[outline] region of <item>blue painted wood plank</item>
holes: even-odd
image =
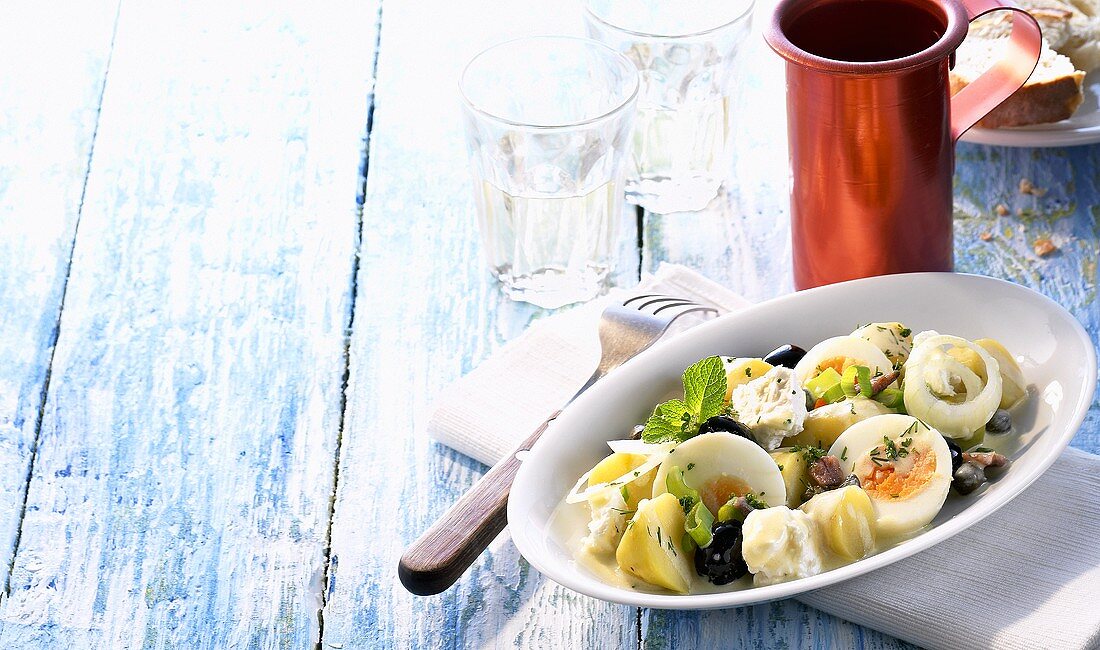
[[[39,446],[8,598],[0,606],[0,646],[7,648],[234,648],[302,648],[317,642],[339,424],[357,228],[357,197],[378,5],[370,2],[285,6],[250,5],[208,1],[161,6],[127,2],[121,12],[53,366]]]
[[[0,589],[5,588],[21,516],[45,384],[55,336],[107,65],[118,1],[87,2],[62,13],[41,5],[23,4],[5,7],[5,36],[0,41],[0,168],[0,341],[0,446]],[[49,56],[44,56],[40,45],[50,43]]]
[[[1098,291],[1098,262],[1100,258],[1100,145],[1067,148],[1027,149],[960,145],[958,152],[955,211],[956,261],[957,270],[1005,278],[1044,293],[1075,315],[1100,347],[1100,295]],[[1095,397],[1085,422],[1071,444],[1087,451],[1100,454],[1100,393]],[[1035,242],[1049,238],[1059,250],[1043,257],[1035,252]],[[1020,191],[1024,179],[1039,189],[1028,194]],[[1008,214],[998,215],[998,206],[1004,206]]]
[[[547,312],[504,300],[485,270],[476,229],[472,191],[458,111],[457,80],[463,63],[485,45],[529,33],[579,33],[579,6],[539,3],[518,5],[480,0],[466,3],[390,4],[384,5],[374,126],[371,141],[346,422],[333,527],[329,597],[324,613],[326,647],[360,648],[461,647],[625,647],[637,645],[636,609],[603,603],[575,594],[544,579],[521,558],[505,533],[454,588],[430,599],[411,596],[397,583],[396,566],[402,550],[486,470],[484,466],[431,442],[422,431],[436,393]],[[633,283],[638,262],[634,223],[624,223],[619,281]]]

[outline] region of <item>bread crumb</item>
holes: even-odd
[[[1035,240],[1033,245],[1033,249],[1036,255],[1040,257],[1045,257],[1058,250],[1058,247],[1054,244],[1050,238],[1043,237]]]
[[[987,231],[980,233],[979,238],[983,241],[990,241],[993,237],[992,233],[988,231]]]
[[[1040,197],[1046,194],[1047,190],[1043,188],[1036,187],[1028,178],[1022,178],[1019,183],[1019,190],[1021,194],[1027,194]]]
[[[1001,203],[995,206],[994,211],[998,216],[1005,216],[1009,214],[1009,209],[1005,204]]]

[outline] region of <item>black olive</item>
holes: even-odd
[[[1012,419],[1010,413],[1003,409],[998,409],[985,426],[987,433],[998,434],[1008,433],[1012,428]]]
[[[720,431],[732,433],[739,436],[754,440],[754,439],[748,427],[740,422],[728,416],[722,416],[720,415],[711,417],[702,424],[699,429],[700,434]]]
[[[763,360],[773,366],[780,366],[793,369],[797,364],[806,354],[805,350],[797,346],[791,344],[787,344],[779,347],[766,355]]]
[[[972,462],[965,462],[954,472],[952,485],[959,494],[964,495],[970,494],[976,490],[986,481],[986,477],[982,468],[978,465]]]
[[[952,474],[954,474],[959,468],[962,463],[962,451],[960,446],[952,439],[945,436],[944,439],[946,441],[950,454],[952,466]]]
[[[742,544],[743,540],[741,522],[734,520],[726,522],[716,523],[712,530],[712,542],[705,548],[696,548],[694,562],[697,573],[715,585],[724,585],[745,575],[748,569],[742,555]]]

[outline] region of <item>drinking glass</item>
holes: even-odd
[[[658,213],[701,209],[715,197],[733,166],[731,147],[737,81],[737,54],[750,31],[753,0],[587,0],[585,20],[588,35],[622,52],[640,71],[641,84],[633,140],[632,167],[628,172],[625,189],[628,200]]]
[[[523,38],[496,45],[478,54],[467,66],[460,80],[466,138],[470,155],[481,234],[489,266],[509,297],[550,308],[594,298],[606,289],[621,212],[623,165],[628,150],[639,81],[635,67],[617,52],[598,42],[581,38],[542,36]]]

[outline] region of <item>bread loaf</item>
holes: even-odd
[[[979,122],[978,126],[992,128],[1054,122],[1070,118],[1083,101],[1082,85],[1085,73],[1100,66],[1100,0],[1020,0],[1018,4],[1034,16],[1041,26],[1044,44],[1040,59],[1035,71],[1023,87]],[[1006,11],[975,20],[966,39],[957,51],[956,64],[951,73],[952,93],[956,92],[970,83],[1000,58],[1007,44],[1010,22]]]

